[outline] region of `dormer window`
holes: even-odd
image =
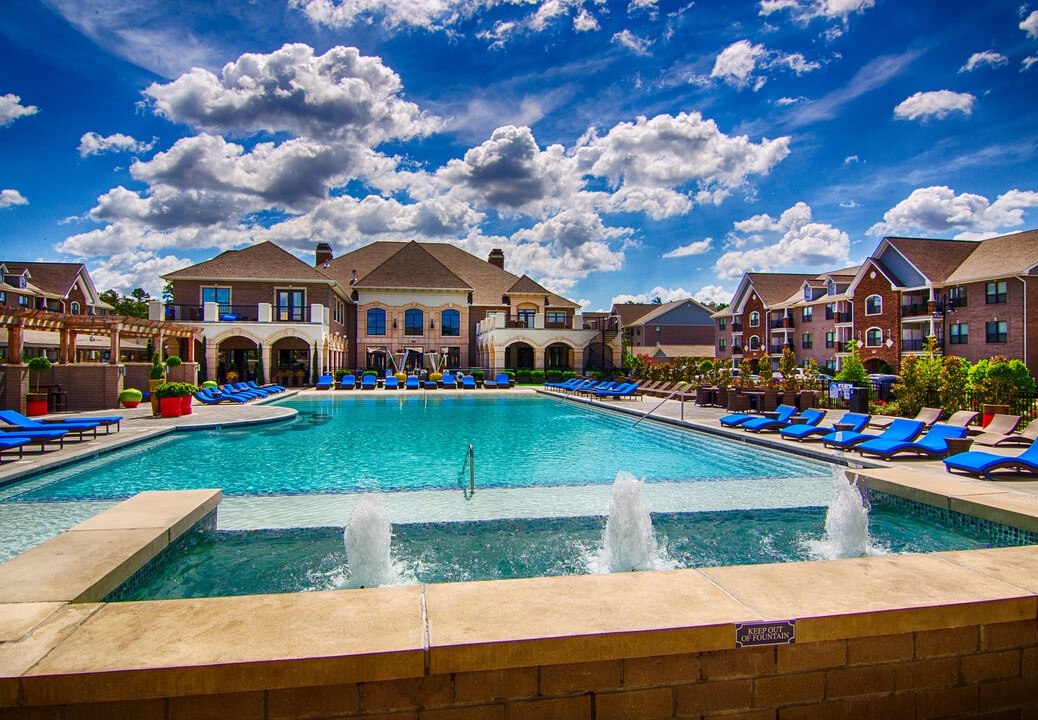
[[[829,280],[827,283],[827,295],[834,295],[838,294],[837,286],[834,280]]]

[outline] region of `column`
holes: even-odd
[[[120,361],[120,330],[118,325],[113,325],[111,330],[110,341],[110,357],[109,364],[114,365],[118,365]]]
[[[181,359],[185,362],[194,362],[195,351],[194,347],[195,339],[193,336],[183,339],[184,348],[183,349],[184,355]]]
[[[63,326],[59,334],[60,339],[59,358],[59,363],[64,364],[68,364],[70,360],[71,332]]]
[[[20,324],[8,326],[8,355],[7,360],[8,364],[14,364],[18,365],[22,364],[23,344],[23,326]]]
[[[206,357],[207,376],[206,380],[216,381],[218,347],[217,348],[215,343],[207,342],[205,351]]]

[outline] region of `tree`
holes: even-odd
[[[797,366],[796,356],[792,349],[787,345],[783,347],[782,357],[779,362],[779,369],[782,373],[784,377],[783,383],[784,389],[791,390],[795,389],[796,385],[795,370]]]
[[[859,351],[859,345],[857,341],[852,340],[845,343],[850,353],[849,357],[845,358],[840,370],[836,376],[836,380],[842,382],[850,382],[856,385],[864,386],[868,381],[868,375],[860,358]]]
[[[148,318],[148,302],[152,299],[148,293],[141,288],[136,288],[127,296],[122,296],[113,288],[100,293],[100,299],[113,307],[113,314],[131,317]]]
[[[162,302],[167,305],[172,304],[173,300],[173,286],[172,282],[166,282],[162,289],[161,298]]]
[[[654,296],[650,302],[650,304],[657,305],[662,305],[663,303],[662,298],[659,296]]]

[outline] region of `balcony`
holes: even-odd
[[[310,322],[310,308],[301,306],[274,306],[272,309],[272,319],[276,322],[301,322],[306,323]]]
[[[783,344],[774,344],[769,346],[769,350],[770,354],[775,355],[781,355],[786,347],[789,345]]]
[[[204,320],[204,308],[200,305],[183,305],[167,304],[165,307],[165,320],[177,322],[200,322]]]
[[[847,311],[843,312],[839,312],[835,313],[835,322],[838,324],[849,324],[853,323],[853,312]]]
[[[322,305],[304,306],[274,306],[266,303],[252,304],[231,304],[207,302],[203,304],[168,304],[152,303],[149,312],[149,319],[191,323],[208,322],[233,323],[311,323],[313,311],[317,313],[315,322],[320,322],[325,310]]]
[[[904,339],[901,340],[901,348],[902,352],[916,352],[924,350],[926,340],[921,338]]]
[[[733,355],[743,355],[744,353],[743,347],[739,345],[733,345],[731,351]]]
[[[930,314],[927,302],[919,302],[921,303],[903,304],[901,307],[901,317],[914,317]]]
[[[770,320],[770,329],[790,329],[794,328],[794,322],[792,317],[782,317]]]
[[[741,322],[731,322],[731,331],[736,332],[742,332],[743,326]]]

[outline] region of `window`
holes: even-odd
[[[835,303],[829,303],[825,305],[825,320],[835,320],[836,307]]]
[[[448,309],[441,312],[441,335],[455,337],[460,336],[460,314],[458,310]]]
[[[949,342],[953,345],[963,345],[968,344],[968,325],[965,323],[957,323],[950,326]]]
[[[423,335],[424,312],[419,309],[408,309],[405,313],[405,335],[411,336],[418,335]]]
[[[367,311],[367,335],[386,335],[386,310],[379,308],[372,308]]]
[[[550,327],[565,327],[567,322],[567,317],[565,311],[546,311],[546,324]]]
[[[986,343],[1007,343],[1007,322],[1003,321],[986,322]]]
[[[752,351],[759,350],[760,346],[760,339],[757,335],[750,336],[749,345],[749,349]]]
[[[883,305],[881,296],[877,295],[871,295],[866,299],[865,308],[865,315],[873,315],[882,314],[883,309],[882,306]]]
[[[1004,281],[992,282],[986,284],[986,304],[998,304],[1007,302],[1007,283]]]
[[[806,333],[802,335],[802,349],[813,349],[813,337],[811,333]]]
[[[25,295],[19,295],[19,306],[23,308],[29,308],[29,297]]]
[[[292,289],[286,290],[280,289],[276,291],[276,297],[277,305],[275,309],[275,316],[278,321],[293,322],[301,322],[305,321],[304,311],[305,299],[305,291]]]
[[[866,347],[880,347],[883,343],[883,333],[881,329],[877,328],[869,328],[866,332]]]
[[[724,352],[726,348],[726,339],[721,338],[718,342],[718,347],[719,351]]]
[[[801,318],[803,322],[811,322],[813,319],[813,307],[804,307],[802,310],[802,318]]]
[[[760,316],[759,312],[755,311],[750,314],[749,319],[749,327],[758,327],[760,324]]]
[[[835,332],[827,332],[826,335],[825,346],[827,349],[831,349],[835,347]]]
[[[221,315],[230,312],[230,288],[208,287],[202,287],[202,303],[214,302],[219,304],[218,313]]]
[[[2,305],[6,304],[6,292],[0,291],[0,305]]]
[[[952,308],[961,308],[968,307],[967,287],[963,286],[949,288],[948,296]]]
[[[718,320],[718,330],[723,332],[726,328],[726,318],[721,318],[719,319]]]
[[[521,309],[517,311],[517,318],[521,327],[529,328],[533,328],[536,311],[529,309]]]
[[[829,280],[827,283],[827,295],[834,295],[838,294],[838,290],[835,281]]]
[[[77,301],[73,301],[70,308],[71,314],[76,315],[80,315],[80,305]]]

